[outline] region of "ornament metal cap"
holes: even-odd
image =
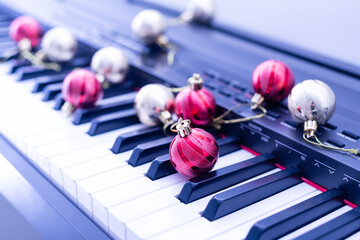
[[[184,137],[189,136],[192,130],[190,126],[191,122],[191,121],[187,119],[188,120],[182,120],[184,119],[180,118],[177,123],[173,124],[171,128],[172,131],[176,131],[180,136],[180,137]],[[174,127],[176,127],[176,130],[173,130]]]
[[[257,93],[255,93],[251,100],[251,109],[253,109],[253,110],[257,108],[264,100],[264,98],[261,94]]]
[[[304,122],[304,132],[306,133],[307,137],[307,138],[312,137],[313,137],[315,133],[317,130],[317,122],[314,120],[308,120]]]
[[[188,80],[188,84],[191,89],[196,91],[201,89],[203,85],[204,81],[200,75],[201,74],[194,73]]]

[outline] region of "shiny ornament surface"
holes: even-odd
[[[79,69],[73,71],[66,76],[63,82],[62,89],[62,93],[64,100],[68,102],[77,108],[86,108],[94,106],[96,101],[101,98],[103,93],[100,84],[96,78],[96,76],[93,72],[83,69]]]
[[[91,65],[92,70],[96,73],[104,76],[107,81],[111,83],[115,84],[123,82],[126,76],[129,66],[128,61],[126,56],[121,49],[114,47],[106,47],[97,51],[92,58]]]
[[[164,16],[159,12],[155,10],[149,10],[144,10],[137,14],[133,20],[131,25],[132,31],[135,35],[143,41],[148,44],[151,44],[155,42],[156,42],[157,38],[163,34],[166,28],[166,20]]]
[[[31,45],[32,48],[37,46],[40,43],[42,35],[42,28],[38,22],[34,19],[32,17],[26,16],[22,16],[15,18],[11,23],[9,27],[9,35],[14,41],[19,42],[23,39],[27,39],[30,41]]]
[[[134,101],[134,106],[140,121],[144,124],[148,126],[154,126],[160,124],[160,118],[159,120],[160,115],[163,111],[167,111],[171,112],[173,105],[174,100],[174,96],[172,92],[168,88],[163,85],[159,84],[148,84],[141,88],[137,94]]]
[[[265,100],[273,102],[278,103],[284,100],[289,94],[294,85],[294,78],[293,74],[291,70],[287,65],[280,61],[272,60],[267,60],[256,67],[253,73],[252,80],[252,85],[255,92],[260,94]]]
[[[74,56],[76,52],[77,48],[77,42],[73,35],[66,29],[61,27],[57,27],[49,30],[44,36],[41,44],[42,50],[50,61],[59,62],[67,61],[71,60]]]
[[[218,158],[219,154],[219,150],[218,145],[214,137],[209,133],[202,129],[198,128],[193,128],[190,134],[184,137],[182,137],[178,134],[173,140],[170,146],[169,153],[171,162],[175,169],[180,173],[186,176],[190,177],[194,177],[210,171],[214,166]]]
[[[291,114],[293,118],[299,122],[304,122],[309,120],[318,122],[316,124],[323,124],[330,119],[334,112],[336,104],[335,95],[331,88],[326,84],[319,80],[306,80],[302,82],[297,84],[292,90],[288,98],[288,107]]]
[[[179,92],[175,99],[174,104],[174,110],[177,115],[182,118],[191,120],[192,126],[205,126],[212,122],[214,118],[216,109],[216,104],[215,99],[212,93],[202,86],[203,84],[203,80],[199,74],[193,74],[193,76],[188,79],[188,87]]]
[[[186,12],[191,16],[192,16],[193,20],[198,22],[207,23],[211,21],[213,17],[215,12],[215,8],[212,0],[190,0],[188,4]]]

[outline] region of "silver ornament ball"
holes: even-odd
[[[97,51],[92,58],[91,62],[91,66],[92,70],[96,73],[104,76],[106,81],[115,84],[123,82],[126,76],[129,66],[128,61],[126,56],[120,48],[114,47],[105,47]]]
[[[294,119],[302,123],[309,120],[314,121],[321,125],[330,119],[334,112],[336,104],[335,95],[331,88],[326,84],[319,80],[306,80],[294,86],[288,98],[288,107],[291,114]]]
[[[186,11],[189,14],[193,17],[193,20],[198,22],[207,23],[211,21],[213,17],[215,12],[215,8],[212,0],[190,0],[188,4]]]
[[[171,90],[163,85],[159,84],[148,84],[140,89],[135,98],[134,103],[135,108],[140,121],[144,124],[148,126],[154,126],[160,123],[159,117],[162,112],[167,110],[167,111],[171,110],[174,100],[174,95]]]
[[[67,29],[61,27],[57,27],[49,30],[44,36],[41,44],[42,50],[50,61],[59,62],[67,61],[71,60],[74,56],[76,52],[77,48],[77,42],[75,38]]]
[[[166,28],[166,20],[164,16],[159,12],[158,11],[149,9],[150,10],[144,10],[137,14],[134,18],[131,25],[132,31],[135,35],[143,41],[148,44],[154,43],[157,39],[157,38],[163,34]]]

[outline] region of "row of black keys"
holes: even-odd
[[[289,168],[215,195],[208,204],[203,213],[204,217],[212,221],[257,202],[300,183],[300,170],[296,168]],[[341,200],[342,192],[336,189],[332,189],[256,223],[248,234],[248,239],[270,239],[280,237],[313,221],[345,205]],[[167,176],[176,172],[170,162],[168,151],[169,146],[173,137],[164,137],[161,127],[154,127],[131,132],[120,135],[116,140],[111,150],[116,154],[133,149],[133,153],[129,160],[129,164],[135,167],[143,164],[152,161],[147,176],[154,181]],[[135,94],[133,91],[134,87],[129,81],[124,85],[111,87],[105,93],[105,100],[98,106],[88,109],[78,109],[75,113],[74,124],[80,124],[92,121],[88,133],[93,136],[139,122],[132,107]],[[182,202],[186,204],[239,183],[275,168],[274,157],[268,153],[242,162],[234,164],[198,177],[191,179],[185,184],[178,197]],[[90,60],[90,56],[86,56],[85,52],[80,51],[72,62],[63,65],[62,72],[58,73],[47,70],[36,69],[26,62],[17,60],[9,61],[9,74],[16,74],[18,81],[31,80],[35,82],[33,93],[43,92],[44,96],[43,100],[48,101],[56,99],[55,109],[59,110],[63,102],[61,95],[61,83],[67,73],[75,67],[88,67]],[[360,213],[358,207],[300,237],[299,239],[332,238],[343,238],[359,230]],[[237,137],[229,137],[221,138],[217,135],[221,156],[239,149],[239,143]],[[9,45],[10,39],[4,37],[4,46]],[[0,38],[2,32],[6,32],[0,30]]]

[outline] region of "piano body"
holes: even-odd
[[[253,93],[250,81],[253,69],[267,58],[281,60],[292,68],[297,82],[307,79],[321,79],[331,86],[337,97],[336,112],[329,122],[319,128],[319,137],[328,144],[339,147],[360,148],[360,107],[360,69],[354,65],[243,30],[215,21],[208,26],[194,23],[173,27],[165,33],[178,47],[174,65],[168,66],[164,52],[146,47],[132,35],[130,27],[132,18],[141,10],[149,8],[157,9],[169,17],[176,17],[181,9],[159,1],[128,1],[32,0],[28,1],[2,1],[0,9],[0,48],[2,52],[14,43],[8,38],[7,29],[11,20],[18,15],[28,14],[39,20],[46,27],[63,26],[72,31],[80,42],[76,57],[58,73],[33,67],[15,59],[1,64],[0,101],[0,200],[14,212],[0,218],[6,229],[1,228],[0,235],[2,239],[25,232],[33,239],[258,239],[360,239],[360,157],[311,145],[302,140],[302,126],[291,118],[285,102],[277,106],[267,106],[268,112],[264,118],[223,127],[218,135],[220,158],[213,172],[200,178],[190,180],[175,172],[169,163],[168,148],[172,137],[163,135],[161,127],[145,127],[137,120],[133,105],[135,90],[148,83],[162,83],[176,88],[185,85],[187,78],[197,71],[205,78],[205,86],[215,95],[219,114],[239,103],[249,102]],[[107,46],[117,46],[123,49],[128,57],[131,67],[125,84],[109,88],[95,108],[76,110],[72,118],[66,118],[58,111],[63,103],[60,91],[63,78],[73,68],[89,66],[92,54],[98,49]],[[241,108],[233,111],[231,118],[250,116],[253,111]],[[13,231],[14,224],[22,224],[20,229]],[[10,220],[18,215],[18,220]]]

